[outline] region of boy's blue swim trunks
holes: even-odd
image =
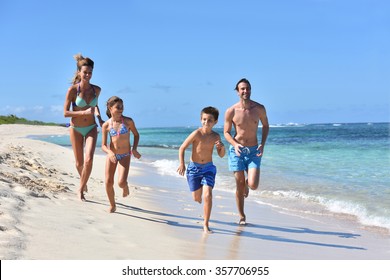
[[[229,171],[242,171],[247,170],[251,168],[255,168],[260,169],[261,163],[261,158],[263,157],[259,157],[256,155],[260,152],[257,150],[258,146],[244,147],[240,156],[236,155],[234,147],[230,144],[228,157],[229,167]]]
[[[189,187],[192,192],[197,190],[203,186],[201,185],[206,185],[212,187],[213,189],[215,182],[216,170],[216,166],[211,162],[205,163],[207,164],[201,164],[193,162],[190,162],[187,168],[186,174]]]

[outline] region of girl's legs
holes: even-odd
[[[106,191],[109,201],[110,205],[109,212],[112,213],[116,211],[115,197],[114,186],[114,177],[117,164],[110,161],[109,157],[107,155],[106,159],[105,170],[105,183]]]
[[[209,227],[209,222],[211,214],[212,204],[212,187],[206,185],[204,186],[203,187],[204,207],[204,223],[203,228],[205,233],[210,233],[212,232]]]
[[[128,182],[127,182],[130,166],[131,159],[131,155],[130,155],[121,159],[118,163],[118,184],[121,189],[122,187],[123,193],[122,197],[126,197],[129,195],[129,191]]]

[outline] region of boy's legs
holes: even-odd
[[[204,207],[204,224],[203,226],[204,232],[209,233],[211,233],[212,232],[209,227],[209,222],[211,214],[212,204],[212,187],[206,185],[204,186],[203,187]]]
[[[190,162],[187,168],[187,173],[186,171],[188,185],[190,190],[192,193],[193,200],[199,203],[202,203],[202,188],[203,184],[202,183],[203,173],[201,168],[199,168],[200,165],[193,162]]]
[[[202,203],[202,190],[203,188],[202,187],[192,192],[192,194],[193,200],[199,203]]]

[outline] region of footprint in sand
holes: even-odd
[[[195,209],[193,205],[188,204],[184,204],[182,209],[185,211],[194,211]]]
[[[219,212],[220,214],[232,216],[238,216],[238,214],[233,212]]]

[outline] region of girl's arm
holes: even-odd
[[[137,150],[138,145],[140,137],[137,129],[133,120],[132,119],[128,119],[128,123],[130,131],[133,133],[134,137],[134,142],[132,148],[132,153],[138,160],[141,156],[141,155]],[[129,142],[130,140],[130,135],[129,137]]]
[[[114,153],[113,153],[108,145],[108,129],[109,125],[108,121],[104,123],[102,127],[102,150],[106,153],[110,160],[114,163],[116,162],[116,158]]]

